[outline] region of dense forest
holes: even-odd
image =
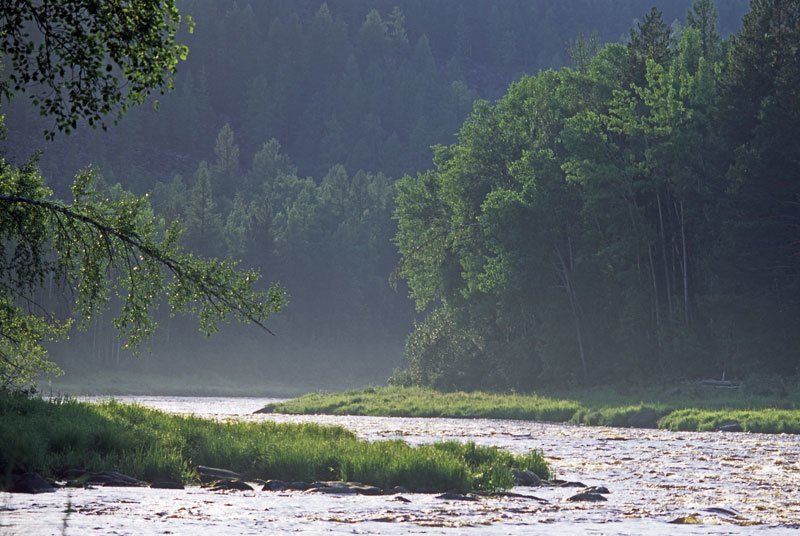
[[[800,333],[800,163],[798,87],[800,72],[800,4],[789,0],[754,0],[740,32],[727,42],[718,37],[713,2],[696,0],[680,33],[673,32],[655,7],[634,27],[626,44],[608,44],[574,67],[547,71],[516,81],[495,105],[480,101],[460,131],[457,144],[436,148],[434,169],[398,183],[397,213],[402,270],[420,309],[432,309],[407,342],[409,369],[398,381],[453,387],[526,387],[549,381],[604,382],[652,377],[742,376],[760,373],[797,374]]]
[[[102,177],[97,186],[110,198],[146,193],[164,226],[177,218],[185,224],[184,245],[199,254],[238,259],[288,290],[290,305],[269,324],[276,337],[228,325],[219,338],[198,338],[194,321],[159,313],[160,329],[139,360],[120,359],[120,340],[100,315],[69,343],[54,347],[53,358],[66,366],[217,371],[253,380],[379,380],[402,363],[404,339],[407,369],[394,380],[446,387],[532,388],[547,382],[598,382],[649,375],[796,373],[798,325],[797,173],[797,66],[798,14],[795,2],[761,0],[747,1],[663,1],[477,2],[466,1],[320,2],[273,0],[254,3],[186,0],[178,5],[196,24],[171,94],[159,96],[158,105],[137,107],[109,131],[83,128],[45,143],[40,133],[52,126],[21,98],[6,106],[9,136],[1,150],[20,162],[41,148],[38,165],[60,196],[79,169],[91,163]]]

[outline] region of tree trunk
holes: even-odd
[[[588,380],[588,370],[584,346],[582,324],[576,294],[572,280],[572,272],[571,267],[572,263],[572,259],[568,262],[559,248],[555,247],[559,259],[560,267],[560,273],[570,304],[579,352],[580,359],[584,383]],[[571,258],[571,243],[569,243]]]
[[[683,282],[684,306],[684,323],[688,326],[690,322],[689,311],[688,272],[688,264],[686,238],[685,227],[685,219],[683,201],[681,201],[679,205],[680,209],[680,228],[682,244],[682,260]]]
[[[661,241],[661,246],[663,262],[665,282],[665,286],[669,316],[671,319],[673,314],[672,295],[672,291],[670,282],[671,278],[669,272],[668,261],[666,251],[666,241],[662,207],[661,199],[660,193],[657,192],[657,202],[659,217]]]

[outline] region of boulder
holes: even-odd
[[[553,479],[549,481],[543,481],[543,485],[544,484],[557,487],[575,487],[584,488],[588,487],[584,483],[577,481],[569,481],[558,479]]]
[[[230,490],[245,491],[254,491],[253,487],[247,483],[238,479],[220,479],[209,484],[205,487],[214,491],[226,491]]]
[[[91,474],[83,481],[87,485],[96,485],[106,487],[138,487],[146,485],[137,479],[116,471],[103,471]]]
[[[284,491],[288,490],[297,491],[304,491],[311,488],[312,484],[300,481],[291,481],[289,482],[275,479],[265,481],[261,491]]]
[[[641,408],[641,409],[627,417],[625,425],[628,427],[637,428],[657,428],[657,424],[659,419],[659,415],[655,410],[647,408]]]
[[[577,502],[583,501],[588,502],[602,502],[607,500],[603,495],[599,493],[587,492],[581,492],[572,496],[567,499],[568,501]]]
[[[228,470],[200,465],[195,468],[200,478],[202,483],[209,483],[215,481],[226,479],[230,479],[232,480],[241,478],[241,474]]]
[[[610,494],[610,492],[607,487],[603,486],[590,486],[592,487],[588,487],[581,492],[587,493],[608,494]]]
[[[743,428],[741,424],[737,422],[730,422],[732,423],[727,423],[720,426],[717,429],[718,432],[744,432]]]
[[[8,490],[13,493],[25,493],[34,494],[50,492],[54,492],[55,488],[39,474],[34,472],[27,472],[20,475],[16,475],[12,476],[11,488]]]
[[[402,494],[406,494],[411,493],[408,489],[402,486],[394,486],[387,491],[386,494],[393,495]]]
[[[532,471],[528,470],[520,470],[514,469],[512,472],[515,485],[520,486],[537,487],[542,485],[542,481],[538,475]]]

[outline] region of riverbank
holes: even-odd
[[[104,473],[122,474],[137,481],[194,484],[201,482],[201,466],[224,468],[240,474],[243,481],[264,480],[281,480],[289,482],[355,481],[387,490],[399,485],[412,491],[489,491],[509,488],[514,484],[513,469],[529,470],[546,479],[550,472],[539,451],[517,456],[497,448],[450,442],[412,447],[401,441],[365,441],[342,427],[305,424],[222,422],[199,418],[173,415],[140,406],[116,403],[88,404],[69,399],[46,400],[19,395],[0,394],[0,481],[9,487],[14,474],[37,473],[51,480],[68,480],[67,473],[93,475]],[[78,479],[72,485],[84,484]]]
[[[268,381],[258,378],[244,378],[208,372],[204,374],[191,371],[170,373],[135,370],[95,370],[91,371],[79,370],[67,370],[64,375],[53,378],[43,378],[37,385],[37,391],[46,396],[126,396],[130,395],[155,396],[169,395],[173,396],[234,397],[262,397],[285,398],[300,396],[305,393],[323,390],[328,391],[341,391],[354,388],[364,383],[337,381],[308,381],[272,379]]]
[[[790,391],[756,393],[742,389],[724,389],[692,384],[666,388],[620,392],[610,389],[599,389],[580,392],[537,394],[504,394],[480,392],[457,392],[445,393],[423,388],[407,387],[383,387],[337,393],[320,393],[308,394],[289,401],[268,405],[262,411],[266,413],[358,415],[413,417],[492,418],[643,428],[659,428],[684,431],[710,431],[717,430],[800,434],[800,411],[796,392]]]

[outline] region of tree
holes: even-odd
[[[628,82],[640,87],[645,85],[646,68],[647,60],[652,60],[661,66],[666,65],[671,58],[672,37],[669,26],[663,21],[662,14],[654,5],[645,16],[643,21],[630,31],[630,41],[628,45],[629,59],[629,65]]]
[[[201,162],[195,175],[195,182],[190,192],[186,210],[186,244],[192,252],[217,256],[224,253],[222,247],[222,219],[217,209],[211,182],[211,174],[206,162]]]
[[[687,14],[686,20],[688,26],[694,28],[700,32],[702,44],[703,56],[708,60],[715,59],[720,42],[720,38],[717,29],[718,13],[713,0],[693,0],[692,6]]]
[[[173,0],[123,0],[115,2],[98,2],[94,0],[1,0],[0,5],[0,48],[10,62],[9,86],[0,85],[0,90],[8,96],[11,90],[26,92],[41,114],[55,119],[57,129],[68,133],[76,128],[79,121],[85,120],[91,125],[106,127],[107,117],[113,117],[115,122],[134,104],[140,104],[154,91],[163,93],[171,88],[178,61],[186,58],[189,48],[174,41],[182,20]],[[52,139],[55,130],[49,128],[44,134]],[[188,18],[188,30],[192,31],[193,23]]]
[[[264,321],[285,304],[284,291],[275,285],[265,291],[257,290],[258,272],[237,270],[235,261],[204,259],[183,251],[178,243],[182,232],[178,223],[166,226],[154,216],[147,196],[139,197],[121,191],[112,195],[97,187],[96,173],[90,169],[78,174],[72,187],[72,203],[56,200],[37,169],[35,159],[20,167],[0,158],[0,386],[17,386],[31,383],[40,372],[55,372],[55,366],[47,360],[46,340],[65,334],[73,323],[83,327],[106,307],[113,292],[121,304],[114,323],[126,345],[135,350],[156,326],[152,312],[164,296],[173,311],[197,314],[203,332],[212,333],[219,322],[231,315],[267,329]],[[100,125],[109,114],[122,115],[131,104],[140,102],[152,91],[169,89],[177,61],[187,50],[173,41],[180,19],[172,1],[132,0],[128,2],[99,3],[87,0],[65,0],[43,3],[10,0],[2,2],[0,46],[11,61],[10,79],[16,91],[29,91],[43,114],[55,118],[57,128],[69,133],[81,119]],[[59,310],[47,291],[54,287],[68,290],[73,302],[68,310]],[[30,22],[42,32],[38,37],[29,35]]]

